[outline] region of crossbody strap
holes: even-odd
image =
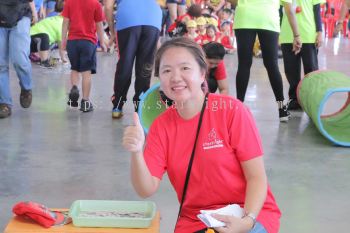
[[[186,196],[187,188],[189,182],[192,166],[194,158],[197,141],[199,135],[200,127],[201,129],[202,120],[206,104],[208,100],[208,92],[205,96],[205,100],[204,100],[200,115],[200,116],[196,133],[196,136],[192,152],[190,160],[188,166],[187,170],[186,177],[183,190],[182,197],[179,209],[177,221],[179,219],[180,215],[183,205],[184,201]]]

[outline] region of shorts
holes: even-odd
[[[181,5],[186,5],[186,0],[166,0],[166,3],[169,4],[169,3],[172,4],[170,3]]]
[[[77,71],[79,72],[83,72],[91,70],[91,73],[94,74],[96,73],[96,45],[90,41],[88,40],[68,40],[67,45],[67,49],[68,57],[70,61],[71,65],[71,70]]]

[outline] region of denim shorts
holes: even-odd
[[[186,0],[166,0],[167,5],[169,2],[170,4],[172,3],[175,4],[173,3],[180,5],[186,5]]]
[[[77,71],[79,72],[83,72],[91,70],[91,73],[94,74],[96,73],[96,45],[90,41],[88,40],[68,40],[67,45],[67,51],[68,55],[71,65],[71,70]]]

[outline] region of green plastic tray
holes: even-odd
[[[128,228],[146,228],[150,227],[152,221],[155,215],[156,211],[156,206],[154,202],[144,201],[120,201],[98,200],[78,200],[74,202],[70,208],[69,215],[72,219],[74,226],[81,227],[105,227]],[[142,213],[146,216],[141,218],[119,217],[115,216],[101,217],[95,216],[83,217],[78,215],[84,211],[106,211],[129,212],[137,212]]]

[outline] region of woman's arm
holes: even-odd
[[[256,216],[258,215],[265,201],[267,193],[267,179],[265,171],[264,164],[262,156],[255,158],[241,163],[242,168],[247,182],[246,191],[245,204],[244,208],[246,213],[252,213]]]
[[[261,156],[256,158],[240,163],[247,183],[246,190],[245,204],[244,207],[245,214],[252,214],[257,217],[266,199],[267,193],[267,180],[262,157]],[[253,228],[255,223],[251,217],[247,216],[240,218],[230,216],[220,215],[213,215],[213,217],[225,223],[225,227],[214,228],[220,233],[228,233],[226,232],[234,233],[249,232]]]
[[[134,126],[130,126],[125,129],[123,139],[123,144],[124,148],[131,152],[131,178],[133,186],[136,191],[141,197],[145,198],[150,196],[154,194],[157,190],[159,186],[160,181],[157,177],[152,176],[148,168],[144,159],[143,152],[143,147],[145,139],[144,132],[138,117],[137,113],[134,113]]]
[[[289,3],[283,2],[283,6],[288,19],[290,25],[293,32],[294,37],[293,44],[293,50],[295,54],[298,54],[300,51],[302,46],[302,42],[301,41],[298,27],[297,22],[295,15],[295,11],[291,3]]]

